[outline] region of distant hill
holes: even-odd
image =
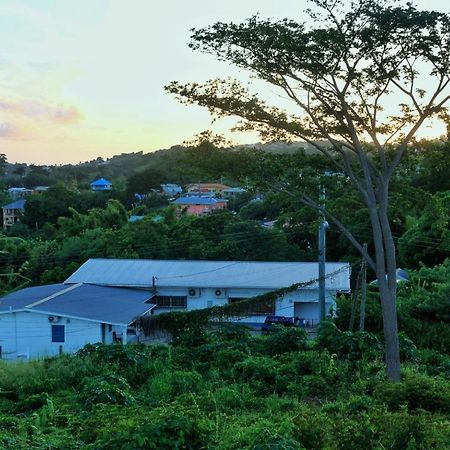
[[[254,148],[268,153],[281,154],[291,154],[295,153],[300,150],[302,150],[307,154],[315,154],[320,153],[313,146],[305,142],[301,141],[288,142],[284,141],[274,141],[276,142],[250,144],[237,146],[239,148]]]

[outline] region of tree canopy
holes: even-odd
[[[392,380],[400,379],[400,367],[396,304],[396,251],[389,215],[389,186],[394,172],[419,129],[430,119],[439,119],[448,124],[446,104],[450,98],[450,16],[436,11],[420,11],[411,3],[404,5],[386,0],[312,0],[308,24],[286,19],[277,21],[265,20],[255,16],[240,24],[219,22],[211,26],[193,31],[190,48],[205,52],[245,70],[274,87],[292,102],[294,113],[268,104],[262,96],[236,80],[213,79],[203,84],[172,82],[165,88],[183,102],[206,106],[214,116],[237,116],[242,119],[235,129],[243,131],[257,131],[263,139],[300,138],[316,148],[333,162],[336,170],[345,174],[359,193],[366,207],[373,236],[373,251],[369,253],[335,214],[304,193],[301,198],[305,203],[327,215],[362,254],[376,274],[379,284],[385,336],[387,371]]]

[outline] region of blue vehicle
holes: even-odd
[[[297,318],[282,316],[269,315],[266,318],[264,323],[262,324],[261,329],[262,334],[266,334],[269,332],[272,325],[279,325],[283,326],[290,327],[298,326],[299,319]]]

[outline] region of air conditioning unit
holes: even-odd
[[[200,297],[200,289],[198,288],[189,288],[188,292],[188,296],[192,298]]]
[[[226,289],[220,288],[219,289],[215,289],[214,293],[216,298],[218,298],[222,299],[226,298]]]
[[[59,316],[49,316],[48,319],[49,322],[53,323],[57,322],[62,318]]]

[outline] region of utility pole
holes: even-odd
[[[358,300],[358,292],[360,288],[360,283],[362,272],[362,264],[364,263],[361,263],[361,267],[358,273],[352,298],[351,312],[349,324],[348,331],[353,332],[355,319],[357,302]]]
[[[361,294],[360,317],[360,331],[364,331],[365,323],[365,316],[366,294],[367,271],[367,263],[365,257],[363,257],[361,271]],[[364,253],[367,254],[367,243],[364,243],[363,247],[364,249]]]
[[[328,228],[328,221],[327,223],[322,215],[319,226],[318,240],[319,242],[319,257],[318,261],[319,265],[319,316],[321,322],[325,320],[326,314],[326,306],[325,302],[326,290],[326,275],[325,271],[326,251],[326,228]]]

